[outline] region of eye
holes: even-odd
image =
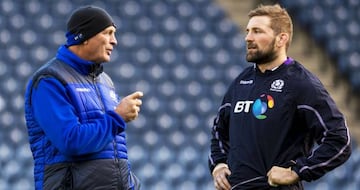
[[[254,33],[261,33],[261,30],[259,29],[254,29]]]

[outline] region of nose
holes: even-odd
[[[113,45],[117,45],[117,40],[115,34],[113,34],[110,39],[110,43]]]
[[[247,32],[245,36],[245,40],[246,42],[251,41],[253,41],[253,37],[251,33],[252,32]]]

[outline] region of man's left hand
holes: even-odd
[[[273,166],[267,174],[268,178],[268,182],[270,185],[271,186],[275,187],[281,185],[290,185],[295,183],[299,181],[299,177],[297,173],[292,170],[291,171],[291,167],[287,168],[280,167],[276,166]]]

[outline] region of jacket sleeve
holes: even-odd
[[[64,86],[57,80],[53,78],[42,78],[36,88],[35,86],[32,92],[32,107],[34,112],[34,116],[47,137],[59,151],[66,155],[80,155],[99,151],[105,147],[114,137],[117,133],[124,131],[126,124],[122,118],[113,111],[108,111],[105,113],[88,113],[94,115],[89,118],[96,118],[86,123],[80,123],[79,119],[75,112],[74,108],[71,104],[67,96]]]
[[[227,158],[229,147],[229,118],[231,107],[231,103],[227,102],[224,97],[222,104],[219,109],[216,117],[214,120],[211,133],[212,134],[211,139],[211,149],[208,161],[210,172],[212,172],[216,165],[220,163],[227,163]]]
[[[307,86],[299,94],[300,100],[297,106],[299,117],[303,118],[310,131],[315,138],[317,145],[307,157],[301,157],[296,160],[296,165],[292,168],[300,177],[302,179],[308,181],[316,180],[328,172],[341,165],[350,157],[351,151],[349,130],[344,117],[337,107],[335,103],[321,83],[316,78],[311,80],[313,82],[305,85]]]

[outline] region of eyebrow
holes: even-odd
[[[250,28],[246,28],[246,31],[255,30],[260,30],[264,31],[264,29],[259,27],[254,27]]]

